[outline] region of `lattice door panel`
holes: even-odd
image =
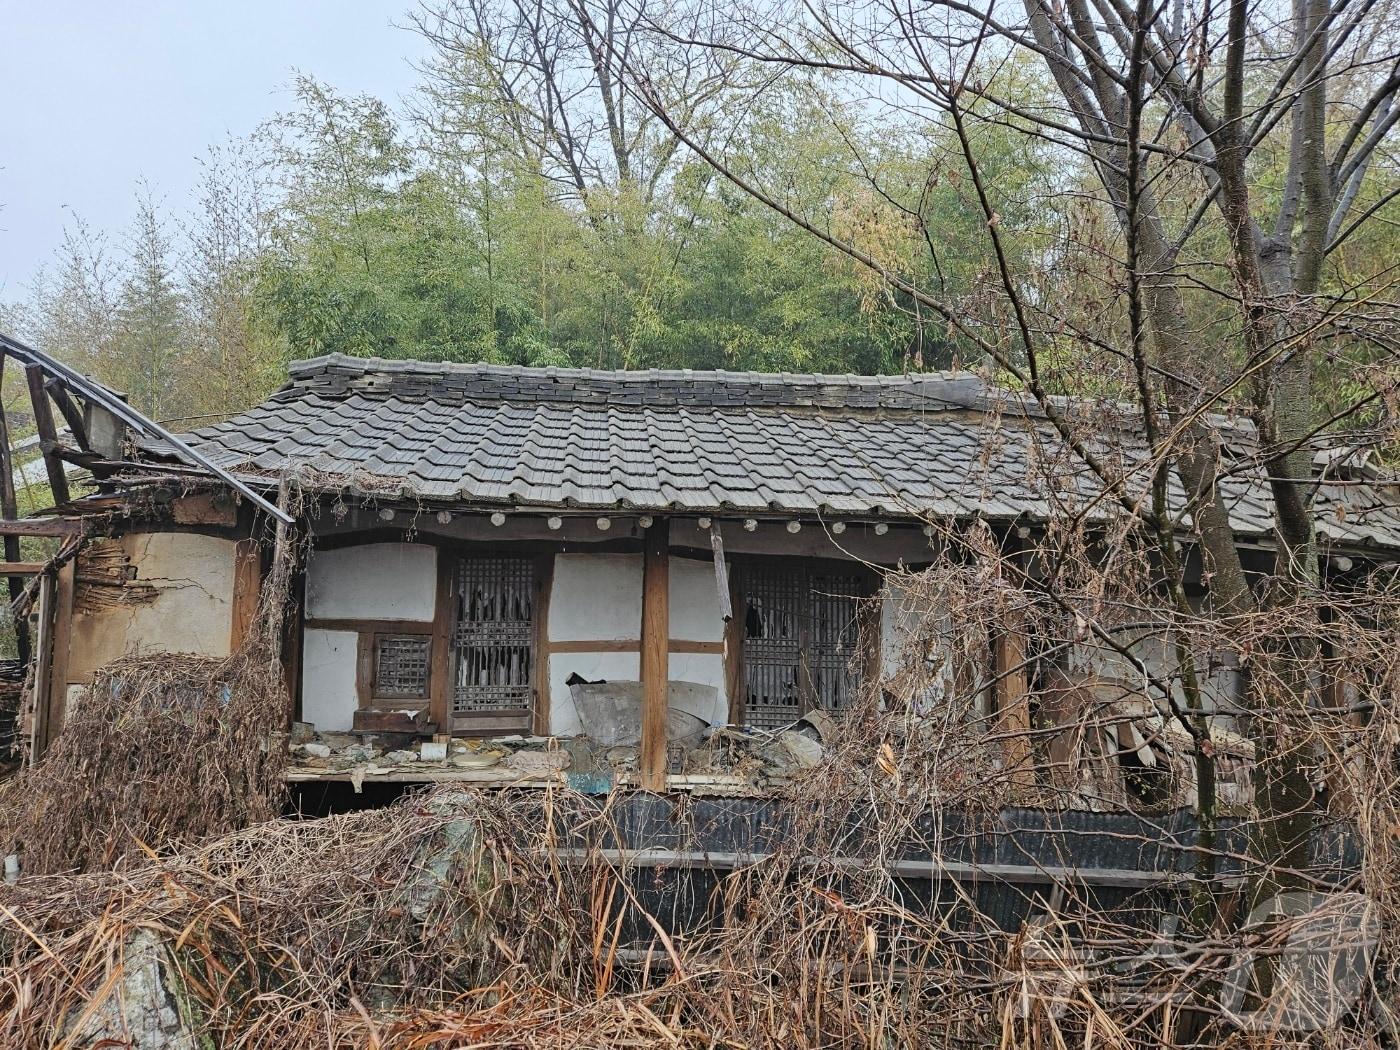
[[[430,676],[431,637],[426,635],[380,634],[375,637],[375,673],[373,694],[376,698],[427,699]]]
[[[857,575],[813,573],[803,566],[786,566],[779,563],[746,566],[743,573],[745,599],[743,655],[746,720],[751,727],[768,728],[789,724],[814,707],[837,711],[851,704],[860,678],[852,666],[861,644],[860,602],[870,592],[867,582]]]
[[[868,590],[859,577],[851,575],[812,575],[809,582],[809,618],[807,665],[816,706],[826,710],[837,710],[847,707],[853,701],[860,678],[852,669],[861,642],[860,619],[860,601]]]
[[[454,639],[454,670],[453,713],[461,716],[527,714],[532,707],[535,646],[535,579],[532,559],[518,557],[486,556],[461,558],[458,565],[454,592],[457,612]]]
[[[766,728],[784,725],[796,720],[803,713],[801,676],[802,654],[801,622],[805,597],[805,579],[801,573],[754,566],[744,572],[745,595],[744,668],[746,696],[745,707],[748,725]]]

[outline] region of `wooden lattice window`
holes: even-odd
[[[838,710],[850,705],[859,683],[858,658],[862,638],[862,602],[871,592],[871,584],[863,575],[823,571],[800,565],[791,565],[778,561],[744,567],[743,580],[745,598],[743,652],[745,717],[748,724],[761,728],[787,725],[814,708]]]
[[[431,636],[419,634],[377,634],[375,638],[375,653],[373,694],[375,698],[425,700],[428,696],[431,662]]]
[[[453,589],[456,604],[452,709],[455,716],[528,716],[532,707],[535,648],[535,578],[533,561],[527,557],[497,556],[469,556],[459,560]]]

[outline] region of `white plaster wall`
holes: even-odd
[[[637,640],[640,635],[643,557],[631,554],[559,554],[555,559],[548,618],[548,635],[551,640]]]
[[[549,732],[560,737],[581,733],[581,724],[566,680],[573,672],[590,681],[637,681],[640,674],[640,653],[601,653],[552,653],[549,662],[550,709]]]
[[[723,641],[724,625],[721,615],[713,561],[671,557],[669,567],[669,604],[670,638],[677,640],[714,642]],[[676,679],[674,672],[670,678]]]
[[[306,615],[313,619],[370,619],[424,622],[433,620],[436,597],[436,548],[428,544],[375,543],[314,552],[308,560],[306,579]]]
[[[728,722],[728,701],[725,694],[726,686],[723,656],[718,654],[679,654],[674,652],[669,655],[668,668],[668,680],[691,682],[715,687],[716,693],[712,708],[709,712],[694,711],[712,725],[722,725]]]
[[[223,658],[229,654],[236,543],[227,539],[191,533],[129,533],[119,540],[135,573],[135,580],[155,588],[155,600],[74,613],[69,669],[69,682],[89,682],[94,672],[124,654],[140,650],[189,653]]]
[[[356,671],[358,648],[357,632],[309,629],[304,632],[302,669],[302,720],[314,723],[321,731],[349,731],[357,705],[356,686]]]

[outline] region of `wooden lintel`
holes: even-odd
[[[643,592],[641,626],[640,674],[642,698],[642,730],[639,766],[641,785],[645,790],[664,791],[666,786],[668,693],[669,679],[669,519],[660,519],[646,530],[644,545]]]
[[[571,640],[555,640],[548,642],[548,652],[558,654],[593,653],[632,653],[641,651],[641,642],[637,639],[604,639],[598,640],[575,639]],[[682,639],[669,639],[667,646],[669,652],[679,654],[724,655],[726,644],[722,641],[701,641]]]
[[[5,561],[3,565],[3,570],[0,574],[12,578],[38,575],[46,570],[49,564],[48,562],[37,562]]]
[[[0,520],[0,536],[65,537],[80,535],[84,532],[84,524],[81,518],[51,517],[12,520]]]

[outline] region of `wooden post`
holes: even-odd
[[[1030,697],[1029,678],[1025,664],[1026,641],[1024,625],[1018,614],[1012,613],[995,643],[994,726],[1002,744],[1006,767],[1015,786],[1025,788],[1034,786],[1034,771],[1031,758],[1030,737]]]
[[[76,557],[69,560],[59,568],[55,585],[51,663],[47,693],[48,705],[46,743],[51,742],[65,722],[68,687],[68,670],[71,645],[76,576]]]
[[[534,665],[531,671],[531,679],[534,684],[534,709],[532,715],[533,733],[538,736],[549,736],[551,728],[551,712],[550,647],[548,625],[550,599],[553,583],[554,553],[538,555],[535,562],[535,644]]]
[[[28,763],[32,765],[42,757],[48,743],[49,689],[52,646],[54,591],[53,574],[40,575],[36,609],[35,668],[30,702],[29,747]]]
[[[260,598],[262,576],[261,565],[261,548],[255,539],[245,538],[235,544],[235,556],[233,590],[231,606],[230,653],[238,651],[248,640],[253,627]]]
[[[642,732],[639,764],[641,786],[648,791],[664,791],[666,787],[668,688],[669,678],[669,519],[660,519],[645,532],[641,635],[640,670],[642,698]]]
[[[13,522],[18,517],[16,493],[11,456],[7,419],[3,403],[3,373],[4,355],[0,355],[0,519]],[[28,624],[15,616],[14,623],[18,659],[22,667],[28,665],[30,657]],[[5,560],[10,563],[19,562],[21,555],[20,537],[6,534],[3,538],[3,548]],[[9,576],[7,586],[12,609],[15,603],[23,592],[24,582],[16,576]]]
[[[429,714],[436,727],[436,735],[450,735],[454,729],[452,642],[456,624],[455,586],[456,557],[446,548],[439,546],[435,551],[437,572],[433,628],[430,650]]]
[[[43,458],[48,475],[55,506],[59,508],[70,501],[63,461],[55,453],[58,437],[52,414],[51,404],[46,389],[43,369],[37,365],[27,365],[25,370],[37,431],[40,438]]]

